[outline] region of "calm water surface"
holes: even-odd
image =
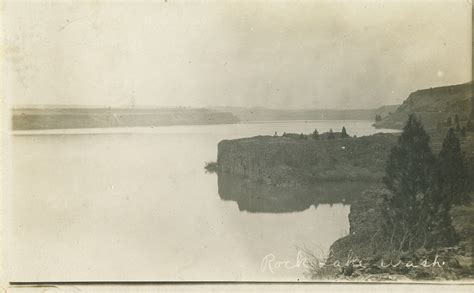
[[[65,281],[124,280],[137,281],[154,280],[295,280],[304,278],[302,268],[277,270],[273,273],[261,270],[262,258],[271,253],[278,260],[295,262],[298,249],[302,247],[325,253],[335,240],[347,234],[349,206],[343,199],[351,196],[351,188],[344,190],[322,187],[318,191],[298,190],[294,194],[311,194],[311,199],[292,201],[292,190],[278,190],[265,187],[249,186],[234,179],[218,178],[216,174],[205,173],[203,166],[206,161],[215,161],[217,157],[217,144],[220,140],[285,132],[310,133],[316,128],[323,133],[331,128],[338,131],[345,125],[351,135],[367,135],[386,130],[375,130],[369,121],[289,121],[234,124],[230,125],[178,126],[139,128],[54,130],[15,132],[12,139],[12,180],[9,215],[10,271],[12,281]],[[330,201],[332,189],[338,195]],[[321,189],[327,192],[320,197]]]

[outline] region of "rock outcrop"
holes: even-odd
[[[307,184],[324,181],[340,181],[379,182],[384,174],[385,163],[391,148],[396,143],[397,135],[391,134],[378,134],[370,136],[354,138],[314,140],[310,138],[302,139],[283,137],[260,136],[256,137],[221,141],[218,145],[218,172],[244,176],[254,181],[259,181],[269,184],[281,186]]]

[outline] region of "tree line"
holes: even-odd
[[[469,117],[464,125],[461,126],[461,124],[460,119],[458,114],[455,114],[454,119],[450,116],[448,117],[444,123],[440,121],[437,126],[438,130],[440,130],[444,127],[452,128],[457,132],[459,132],[462,136],[466,136],[466,132],[474,132],[474,125],[471,118]]]
[[[336,134],[331,127],[329,131],[326,135],[322,136],[316,128],[310,136],[310,137],[315,140],[319,140],[324,138],[329,139],[334,139],[336,138]],[[343,126],[340,133],[340,138],[348,138],[352,137],[347,133],[345,126]],[[303,139],[307,139],[308,135],[301,133],[298,138]],[[284,132],[282,136],[285,137],[289,137],[294,136],[294,135]],[[278,137],[278,133],[276,132],[275,131],[274,137]]]

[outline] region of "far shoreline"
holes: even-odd
[[[168,125],[146,126],[125,126],[113,127],[115,126],[107,127],[91,127],[83,128],[79,127],[42,129],[10,129],[9,131],[11,136],[23,136],[46,135],[69,135],[102,134],[136,134],[156,133],[158,129],[184,128],[191,127],[201,127],[212,126],[216,127],[220,126],[258,124],[298,123],[331,122],[339,121],[344,122],[354,122],[371,123],[371,120],[351,120],[328,119],[324,120],[280,120],[258,121],[242,121],[235,123],[205,124],[188,124]],[[374,133],[399,133],[400,129],[378,128],[371,125],[377,131]]]

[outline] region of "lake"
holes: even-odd
[[[220,140],[286,132],[311,133],[316,127],[320,133],[333,129],[338,132],[345,125],[349,134],[359,136],[392,131],[373,129],[371,121],[280,121],[219,125],[25,131],[15,131],[11,143],[11,193],[7,205],[10,281],[218,281],[305,280],[303,267],[277,269],[272,272],[261,268],[263,258],[272,254],[275,260],[295,262],[300,249],[305,248],[325,255],[333,241],[348,234],[349,228],[348,216],[350,205],[344,200],[359,191],[351,187],[342,189],[337,186],[320,186],[318,191],[308,190],[296,191],[304,200],[292,201],[292,189],[280,190],[264,186],[254,186],[234,178],[222,178],[204,171],[205,162],[217,160],[217,145]],[[272,194],[284,194],[283,200],[272,200]]]

